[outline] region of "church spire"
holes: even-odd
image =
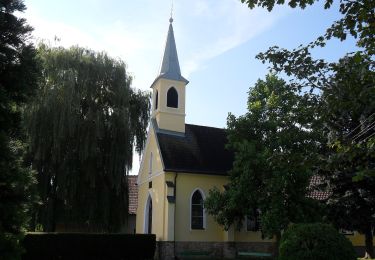
[[[156,125],[159,130],[166,130],[174,132],[183,133],[185,132],[185,100],[186,86],[188,82],[181,74],[178,58],[172,23],[174,22],[171,13],[169,28],[164,52],[159,74],[154,81],[151,86],[153,90],[152,99],[153,108],[152,113],[152,118],[156,120]]]
[[[170,24],[169,25],[168,33],[165,48],[163,58],[159,75],[157,78],[163,78],[172,80],[183,81],[188,84],[188,82],[181,74],[178,58],[176,45],[174,36],[173,25],[172,27],[173,20],[172,15],[169,20]]]

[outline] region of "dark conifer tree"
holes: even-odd
[[[22,111],[22,107],[36,89],[38,71],[34,46],[28,42],[28,38],[33,28],[27,25],[25,20],[14,15],[15,12],[21,12],[25,10],[25,6],[21,0],[1,0],[0,3],[0,259],[18,259],[21,252],[19,242],[27,223],[30,206],[35,198],[33,189],[35,182],[34,174],[29,168],[24,166],[23,160],[24,148],[23,137],[21,125]]]

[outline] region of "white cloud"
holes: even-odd
[[[202,15],[209,16],[213,13],[210,12],[211,9],[210,9],[208,4],[207,1],[202,0],[198,0],[194,2],[193,3],[193,9],[192,13],[195,15]]]
[[[286,10],[280,10],[277,12],[269,13],[262,9],[258,9],[250,10],[238,1],[230,0],[222,0],[219,5],[216,1],[209,6],[206,1],[203,5],[201,0],[194,1],[196,7],[195,14],[201,16],[200,26],[199,31],[210,31],[211,33],[200,39],[200,45],[193,49],[189,50],[187,58],[183,60],[182,65],[184,73],[187,77],[192,73],[197,70],[203,69],[205,62],[243,44],[271,27],[279,19],[286,14]],[[215,13],[214,17],[210,16],[209,13]]]
[[[156,76],[161,59],[167,31],[169,10],[169,1],[140,0],[133,3],[137,8],[129,6],[124,14],[115,20],[101,18],[96,21],[91,21],[85,24],[72,23],[69,18],[69,14],[65,15],[65,20],[59,20],[53,14],[56,10],[45,10],[35,9],[31,1],[24,16],[35,29],[33,35],[37,38],[49,40],[53,46],[55,36],[61,39],[60,44],[66,47],[77,45],[100,51],[105,50],[113,57],[118,57],[126,61],[128,65],[128,69],[134,77],[133,86],[148,90],[150,85]],[[250,10],[238,0],[181,0],[175,2],[174,18],[175,18],[174,26],[177,44],[183,75],[188,78],[192,72],[204,69],[208,61],[248,41],[271,27],[286,11],[274,11],[270,13],[260,9]],[[139,162],[134,158],[133,174],[137,172],[139,167]],[[102,2],[101,1],[90,2],[91,7]],[[87,10],[81,10],[83,20]],[[73,4],[67,0],[66,5]],[[114,7],[117,3],[112,3]],[[75,17],[75,21],[80,20]]]
[[[86,29],[71,25],[65,22],[47,19],[31,7],[29,7],[24,15],[30,25],[34,27],[33,35],[35,41],[43,40],[48,42],[52,45],[60,45],[65,47],[69,47],[73,45],[77,45],[99,51],[107,51],[113,57],[121,58],[127,62],[129,71],[134,75],[139,76],[134,78],[133,84],[141,88],[148,89],[150,83],[155,74],[149,72],[155,70],[141,70],[146,67],[147,59],[143,54],[151,51],[156,54],[161,51],[152,39],[158,37],[162,43],[162,39],[156,33],[159,29],[160,24],[149,25],[150,34],[145,33],[146,29],[141,27],[145,25],[126,24],[122,21],[117,21],[111,24],[104,25],[96,25]],[[59,42],[55,43],[55,37],[59,38]]]
[[[31,5],[26,12],[27,21],[35,28],[33,35],[37,38],[49,40],[52,45],[56,36],[62,40],[58,43],[66,47],[76,44],[99,51],[105,50],[112,56],[121,58],[127,62],[129,71],[134,75],[134,85],[140,88],[147,89],[156,75],[161,58],[167,29],[167,18],[146,13],[137,19],[127,19],[125,14],[123,19],[110,23],[97,23],[87,28],[74,24],[70,24],[66,21],[53,20],[46,18]],[[285,12],[269,12],[259,9],[251,10],[236,0],[209,1],[205,0],[175,1],[175,15],[178,20],[179,27],[174,23],[176,35],[183,36],[176,39],[178,48],[183,48],[185,56],[181,56],[180,60],[183,73],[187,78],[193,72],[204,68],[204,64],[211,59],[246,42],[255,36],[272,26]],[[184,11],[190,9],[191,13]]]

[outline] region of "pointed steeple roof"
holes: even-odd
[[[158,76],[155,80],[154,82],[155,82],[160,78],[169,79],[171,80],[184,81],[187,85],[188,81],[181,74],[178,58],[177,51],[172,24],[173,20],[171,17],[169,21],[170,22],[168,32],[165,48],[163,58],[161,65],[160,72]]]

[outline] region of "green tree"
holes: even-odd
[[[309,183],[312,173],[312,167],[317,156],[321,143],[320,131],[315,131],[319,125],[317,119],[317,107],[319,103],[315,95],[308,93],[300,93],[286,84],[286,82],[271,74],[264,80],[259,80],[249,92],[248,105],[248,112],[244,115],[237,118],[230,114],[228,118],[228,147],[235,152],[235,160],[230,175],[230,182],[225,191],[221,192],[217,189],[211,190],[205,202],[205,206],[209,214],[213,215],[217,221],[227,229],[233,224],[239,225],[246,215],[254,217],[259,209],[263,235],[269,237],[276,236],[278,242],[281,235],[281,231],[286,229],[289,224],[316,220],[319,216],[319,206],[315,201],[307,196]]]
[[[32,44],[26,43],[32,29],[27,25],[25,19],[19,18],[14,15],[15,12],[22,12],[26,8],[22,1],[16,0],[10,0],[6,1],[0,1],[0,259],[19,259],[21,251],[19,244],[27,225],[30,207],[36,198],[34,189],[36,180],[34,174],[29,168],[24,166],[23,158],[24,150],[23,136],[21,127],[22,107],[32,94],[36,88],[38,71],[37,64],[35,57],[35,50]]]
[[[375,43],[374,39],[375,31],[375,1],[361,0],[356,1],[344,0],[340,1],[339,10],[342,15],[341,19],[333,23],[324,34],[306,46],[302,45],[291,51],[276,46],[269,48],[266,52],[256,55],[261,61],[270,63],[273,70],[278,73],[284,73],[292,78],[290,84],[300,89],[308,89],[312,91],[319,89],[322,96],[323,104],[320,114],[325,123],[323,130],[327,137],[326,149],[322,151],[320,170],[329,185],[332,196],[328,202],[331,216],[340,216],[340,218],[332,217],[336,225],[346,227],[351,220],[351,216],[356,216],[351,226],[366,234],[366,254],[374,258],[372,242],[374,220],[374,164],[374,120],[373,113],[375,113],[374,99]],[[314,59],[311,55],[311,49],[325,46],[328,40],[335,38],[343,40],[352,35],[357,41],[358,49],[353,53],[349,53],[337,62],[328,62],[323,59]],[[271,11],[275,4],[285,4],[285,1],[265,0],[240,0],[251,8],[258,6],[264,7]],[[289,6],[304,8],[317,2],[313,0],[306,0],[298,1],[294,0],[288,2]],[[326,0],[323,8],[330,8],[333,2],[332,0]],[[339,199],[345,193],[345,198]]]
[[[105,54],[78,47],[67,49],[60,47],[50,47],[43,44],[39,46],[38,53],[42,63],[42,78],[39,85],[38,95],[29,107],[28,126],[33,167],[38,173],[39,191],[43,204],[38,213],[37,218],[45,231],[54,231],[57,224],[66,225],[67,229],[77,228],[92,231],[116,232],[123,225],[128,213],[128,191],[126,175],[132,166],[133,146],[139,152],[143,149],[149,117],[150,103],[149,94],[131,88],[131,77],[127,74],[124,62],[109,57]]]
[[[364,48],[364,51],[369,55],[375,55],[375,44],[374,40],[375,28],[375,3],[371,0],[359,0],[355,1],[347,0],[341,0],[339,7],[339,11],[342,15],[341,19],[337,20],[327,29],[325,34],[307,46],[301,46],[301,50],[306,47],[325,46],[326,41],[332,38],[337,38],[341,40],[345,40],[349,34],[350,35],[356,38],[358,46]],[[274,8],[275,4],[281,5],[285,4],[285,0],[239,0],[243,3],[246,3],[251,10],[257,6],[265,8],[270,12]],[[317,0],[292,0],[287,2],[292,9],[298,7],[302,9],[309,5],[313,5]],[[325,0],[324,9],[332,8],[333,0]]]
[[[367,57],[357,56],[344,58],[334,67],[335,73],[330,79],[322,95],[325,110],[324,119],[326,123],[329,135],[329,149],[323,158],[320,173],[327,180],[331,193],[327,202],[329,210],[329,219],[339,227],[351,230],[356,230],[365,234],[366,250],[368,256],[373,257],[373,230],[375,226],[375,100],[375,72],[370,70],[371,62]]]

